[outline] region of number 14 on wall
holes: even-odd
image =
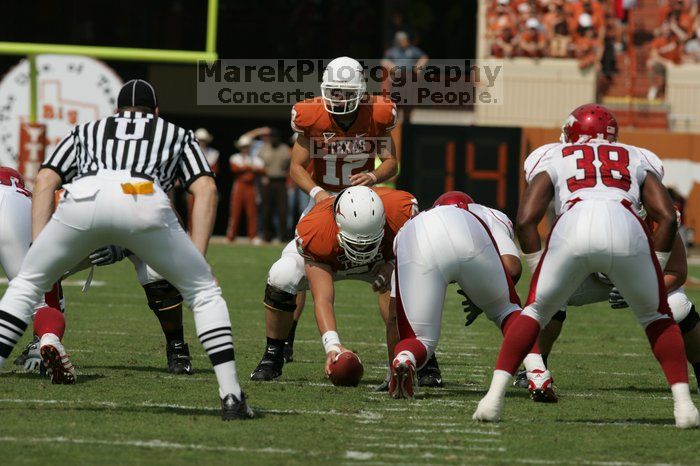
[[[499,209],[505,209],[507,200],[507,176],[508,154],[508,146],[506,142],[501,142],[498,146],[495,154],[489,154],[488,157],[495,156],[497,160],[497,168],[493,170],[476,169],[476,151],[474,141],[467,141],[464,149],[465,165],[465,174],[468,179],[477,180],[488,180],[496,182],[496,204]],[[455,140],[447,141],[445,148],[445,171],[444,192],[455,190],[455,160],[457,156]],[[468,193],[474,195],[478,199],[478,193]]]

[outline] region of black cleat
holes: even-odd
[[[418,379],[418,385],[421,387],[442,387],[443,383],[439,366],[435,354],[434,354],[419,371],[417,375]]]
[[[235,395],[231,394],[226,395],[221,401],[222,420],[226,421],[233,420],[245,420],[254,418],[255,414],[251,408],[247,405],[245,393],[241,392],[241,399],[239,400]]]
[[[41,360],[39,353],[39,345],[40,339],[35,335],[32,341],[29,343],[27,345],[20,355],[14,360],[13,364],[19,366],[25,366],[28,360],[33,359]]]
[[[287,363],[293,362],[293,355],[294,351],[293,344],[288,341],[286,341],[284,346],[283,355],[284,362]]]
[[[182,341],[175,340],[170,342],[167,344],[166,353],[169,373],[179,375],[181,374],[192,375],[194,372],[191,361],[188,345]]]
[[[519,371],[518,371],[515,378],[514,377],[513,386],[514,386],[518,388],[527,389],[529,386],[529,382],[527,376],[527,371],[523,369]]]
[[[258,365],[251,374],[250,378],[254,381],[270,381],[279,377],[282,375],[282,368],[284,364],[284,358],[279,349],[272,346],[268,346],[261,360]]]
[[[389,379],[387,378],[383,381],[372,390],[375,392],[388,392],[389,390]]]

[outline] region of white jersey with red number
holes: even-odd
[[[575,199],[586,200],[590,199],[603,200],[628,200],[638,212],[640,205],[640,189],[649,171],[662,180],[664,172],[662,163],[656,154],[648,150],[629,145],[598,140],[593,140],[583,144],[557,143],[545,145],[532,152],[525,161],[525,172],[526,180],[529,184],[538,173],[547,172],[554,186],[555,196],[554,201],[557,214],[567,210],[569,202]]]

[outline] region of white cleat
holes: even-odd
[[[674,414],[676,427],[683,429],[696,428],[700,426],[700,414],[695,406],[691,401],[686,403],[678,403],[674,404]]]
[[[503,406],[504,400],[503,398],[494,397],[487,394],[479,403],[471,419],[482,422],[499,422],[501,418],[501,414]]]
[[[41,357],[53,384],[75,384],[77,377],[76,372],[59,338],[55,334],[47,333],[41,337],[40,344],[40,351]]]
[[[554,389],[554,383],[550,372],[546,369],[535,369],[527,372],[528,388],[532,400],[536,402],[551,403],[558,403],[558,398]]]

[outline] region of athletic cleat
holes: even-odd
[[[39,349],[39,345],[40,339],[34,335],[34,339],[28,344],[20,355],[15,359],[14,364],[20,366],[24,366],[25,371],[32,372],[40,371],[41,363],[41,357]]]
[[[226,421],[233,420],[242,420],[253,419],[255,415],[254,411],[247,405],[245,393],[241,392],[241,399],[239,400],[235,395],[231,394],[226,395],[221,401],[222,420]]]
[[[282,376],[282,368],[284,364],[284,360],[283,356],[278,354],[277,351],[269,351],[273,348],[268,347],[261,360],[250,376],[251,380],[256,381],[270,381]]]
[[[416,374],[415,367],[411,361],[407,360],[399,362],[395,360],[392,366],[392,372],[389,384],[389,393],[391,398],[398,399],[412,399],[414,395],[414,385],[416,381]]]
[[[389,390],[390,381],[391,377],[390,372],[383,381],[372,390],[375,392],[388,392]]]
[[[293,362],[293,354],[294,350],[293,348],[293,344],[288,341],[286,341],[284,346],[283,355],[284,362],[287,363]]]
[[[527,371],[523,369],[523,370],[518,371],[515,378],[514,377],[513,386],[514,386],[518,388],[527,389],[529,386],[529,382],[527,376]]]
[[[428,387],[433,388],[438,387],[442,387],[443,383],[439,366],[435,354],[433,354],[423,367],[418,372],[418,386],[423,387]]]
[[[181,374],[192,375],[194,372],[191,361],[188,345],[182,341],[176,340],[167,343],[166,353],[168,368],[168,372],[174,374],[179,375]]]
[[[42,336],[40,342],[40,354],[44,365],[53,384],[74,384],[77,379],[76,371],[69,359],[69,357],[57,336],[48,332]]]
[[[532,371],[527,372],[528,388],[532,400],[536,402],[550,403],[554,403],[558,402],[558,398],[554,390],[553,378],[548,370],[536,369]]]

